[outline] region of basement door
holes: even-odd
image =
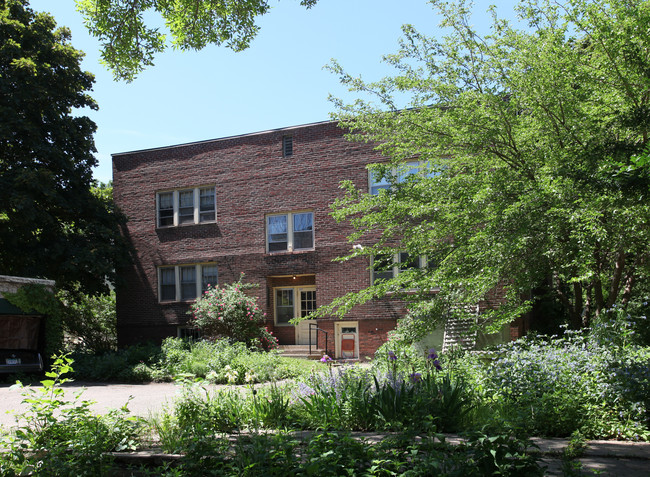
[[[354,359],[359,357],[358,322],[335,322],[335,354],[336,358],[349,359]]]

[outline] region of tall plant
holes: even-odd
[[[227,285],[209,287],[207,291],[192,305],[189,313],[193,315],[193,322],[201,331],[205,337],[212,338],[226,337],[232,340],[244,342],[250,347],[255,347],[265,350],[277,348],[277,341],[264,325],[265,315],[258,306],[256,299],[246,294],[245,291],[255,287],[256,285],[243,282],[243,275],[238,281]]]

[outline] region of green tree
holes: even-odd
[[[73,116],[73,110],[98,107],[88,93],[93,85],[93,76],[79,68],[83,53],[70,46],[70,31],[65,28],[56,29],[55,20],[48,14],[35,13],[29,8],[26,0],[5,0],[0,3],[0,272],[7,274],[55,279],[60,287],[71,288],[79,284],[85,293],[107,291],[107,280],[115,281],[115,268],[128,256],[119,228],[124,219],[114,208],[110,197],[92,194],[92,167],[96,165],[93,136],[96,126],[87,116]]]
[[[113,71],[115,78],[130,81],[147,66],[153,65],[154,56],[168,48],[167,36],[158,26],[150,26],[151,14],[156,13],[161,17],[171,37],[171,46],[183,50],[200,50],[209,44],[224,45],[237,52],[246,49],[259,31],[256,21],[258,17],[267,13],[271,8],[266,0],[99,0],[77,0],[78,9],[84,16],[87,29],[102,42],[102,61]],[[301,5],[311,8],[318,0],[301,0]]]
[[[544,285],[562,302],[575,327],[587,324],[592,316],[603,317],[614,303],[627,303],[647,274],[650,227],[648,152],[650,108],[650,2],[591,0],[522,0],[517,9],[520,27],[498,17],[495,8],[490,10],[493,20],[489,35],[482,36],[470,27],[471,8],[464,3],[433,2],[446,33],[442,39],[428,37],[406,24],[398,53],[385,57],[397,70],[397,75],[369,83],[350,75],[334,62],[330,67],[351,90],[364,95],[351,105],[335,99],[341,124],[351,130],[350,139],[375,143],[391,162],[371,167],[371,173],[392,185],[377,195],[367,194],[364,184],[343,183],[345,194],[334,206],[334,218],[351,222],[356,231],[348,238],[364,247],[354,247],[345,260],[362,256],[379,257],[405,251],[411,256],[426,255],[430,268],[412,269],[365,289],[340,298],[319,312],[344,314],[357,304],[406,289],[421,290],[405,297],[415,300],[409,322],[424,329],[440,320],[454,303],[456,310],[485,298],[499,285],[504,285],[507,302],[483,318],[491,324],[506,323],[528,309],[536,299],[534,291]],[[409,174],[408,161],[421,161],[419,173]],[[406,109],[394,98],[409,97]],[[434,299],[431,289],[441,289]]]

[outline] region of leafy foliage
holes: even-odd
[[[471,388],[480,394],[478,398],[489,409],[483,417],[485,425],[497,429],[510,428],[519,429],[531,435],[566,437],[579,430],[586,438],[646,440],[650,439],[650,419],[648,395],[650,388],[650,356],[648,348],[629,346],[622,348],[610,343],[600,343],[588,334],[568,332],[562,337],[531,337],[501,347],[497,355],[482,362],[465,355],[457,358],[458,362],[449,364],[456,367],[456,372],[465,376]]]
[[[390,293],[417,302],[411,306],[414,325],[443,322],[449,312],[484,300],[501,285],[506,299],[494,312],[483,315],[483,324],[499,326],[529,310],[537,297],[530,292],[547,283],[569,314],[572,327],[581,327],[616,303],[626,304],[647,278],[650,211],[647,198],[650,176],[648,166],[648,55],[650,11],[647,4],[622,0],[523,1],[516,7],[521,27],[499,18],[493,9],[491,33],[483,36],[472,29],[468,2],[432,1],[446,35],[438,41],[406,25],[398,53],[384,57],[396,70],[396,75],[371,83],[352,76],[335,63],[330,68],[360,99],[349,105],[335,99],[337,115],[353,140],[372,142],[391,161],[369,167],[373,175],[390,183],[390,188],[375,195],[366,194],[365,184],[342,183],[346,195],[334,204],[334,218],[349,222],[356,228],[348,240],[358,244],[344,260],[406,252],[413,256],[425,255],[434,268],[408,270],[394,278],[339,298],[318,313],[345,315],[353,306]],[[420,160],[417,171],[408,162]],[[433,300],[432,289],[440,289]]]
[[[110,460],[104,453],[111,451],[134,450],[139,438],[139,419],[129,417],[126,404],[122,409],[111,411],[105,416],[94,415],[90,408],[92,401],[79,400],[81,393],[77,393],[72,401],[67,400],[64,391],[60,386],[71,380],[62,376],[72,372],[72,360],[66,356],[53,357],[52,371],[47,373],[40,389],[25,387],[19,382],[17,386],[23,390],[24,402],[29,405],[29,410],[16,416],[18,426],[13,433],[4,437],[3,447],[7,449],[0,457],[0,474],[8,476],[29,474],[39,476],[67,476],[71,475],[88,476],[103,475],[110,467]]]
[[[92,194],[92,169],[97,163],[93,136],[96,126],[87,116],[73,116],[73,111],[81,111],[85,108],[96,109],[97,105],[88,94],[93,85],[93,75],[81,70],[80,63],[84,54],[70,46],[70,30],[56,27],[54,18],[47,14],[35,13],[27,7],[27,0],[7,0],[0,3],[0,68],[2,75],[0,86],[0,206],[0,269],[7,274],[55,279],[59,287],[71,287],[78,283],[84,292],[92,294],[108,290],[107,280],[114,282],[116,277],[115,269],[129,257],[118,227],[126,221],[115,209],[111,200]]]
[[[266,351],[277,348],[278,344],[276,340],[264,325],[265,321],[265,315],[258,306],[255,298],[246,295],[245,290],[252,288],[257,285],[247,283],[243,283],[243,274],[239,281],[226,285],[209,287],[205,293],[191,305],[191,309],[189,313],[193,315],[193,324],[200,329],[203,336],[212,339],[226,337],[234,341],[244,342],[249,347],[254,346]]]
[[[100,354],[117,349],[116,313],[115,306],[115,292],[113,291],[105,295],[92,296],[77,292],[61,291],[58,296],[65,308],[64,319],[64,327],[72,342],[68,344],[74,348],[80,348],[96,354]]]
[[[356,438],[345,432],[319,432],[312,435],[306,440],[302,440],[288,433],[240,435],[231,449],[227,438],[199,439],[193,441],[190,448],[180,463],[180,472],[184,475],[219,475],[230,476],[253,475],[313,475],[332,476],[349,475],[382,476],[400,475],[409,476],[429,475],[436,476],[533,476],[542,475],[542,470],[535,457],[528,453],[530,443],[511,435],[489,437],[479,434],[470,435],[466,443],[456,446],[447,443],[442,436],[429,436],[416,440],[410,435],[393,435],[376,443]]]
[[[81,292],[78,286],[72,291],[60,290],[56,292],[50,291],[42,285],[28,284],[18,289],[16,293],[5,293],[8,300],[25,312],[36,312],[45,316],[45,335],[44,339],[46,357],[63,351],[64,345],[64,334],[68,341],[67,345],[72,348],[100,354],[116,348],[115,293],[111,292],[107,295],[87,295]]]
[[[266,0],[231,0],[216,2],[209,2],[198,0],[151,0],[144,2],[137,0],[129,0],[117,2],[105,0],[77,0],[77,6],[84,16],[86,25],[90,33],[102,41],[102,59],[114,73],[115,78],[130,81],[147,66],[152,66],[155,54],[162,52],[168,47],[166,36],[158,27],[148,26],[152,11],[161,16],[172,38],[171,46],[183,50],[200,50],[209,44],[223,45],[235,51],[246,50],[260,28],[256,24],[257,17],[265,14],[271,9]],[[317,0],[301,0],[301,4],[308,8],[314,5]]]
[[[241,342],[231,343],[225,339],[212,342],[206,341],[191,342],[177,338],[167,338],[160,347],[150,344],[140,345],[96,355],[80,350],[74,353],[76,378],[93,381],[147,382],[152,381],[172,381],[180,377],[207,379],[214,383],[226,383],[243,384],[246,380],[246,374],[252,372],[255,376],[255,382],[262,382],[291,378],[307,373],[315,366],[313,362],[284,358],[277,354],[250,350]],[[229,372],[234,376],[235,380],[229,380]]]

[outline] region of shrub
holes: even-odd
[[[422,431],[441,430],[450,431],[459,429],[467,413],[473,405],[466,383],[462,378],[440,371],[440,364],[435,350],[430,350],[427,357],[423,358],[422,372],[400,372],[399,359],[392,351],[388,351],[389,360],[387,372],[375,371],[361,371],[353,367],[338,368],[327,373],[312,374],[302,383],[298,385],[295,396],[305,409],[305,425],[311,428],[361,430],[401,430],[406,429]]]
[[[139,438],[140,420],[129,416],[125,405],[122,409],[110,411],[106,416],[99,416],[90,411],[91,401],[79,400],[81,393],[77,393],[72,401],[66,400],[61,385],[70,380],[62,376],[72,371],[71,364],[72,360],[66,356],[54,357],[51,372],[46,373],[47,379],[43,381],[40,389],[24,388],[19,382],[17,386],[23,389],[24,403],[29,405],[28,410],[16,417],[19,427],[4,439],[3,446],[6,450],[0,458],[0,475],[92,476],[107,474],[111,462],[104,453],[111,451],[134,450]]]
[[[212,475],[235,476],[258,475],[303,475],[334,476],[349,475],[380,476],[399,475],[410,476],[433,475],[442,477],[449,476],[485,476],[489,475],[514,476],[541,476],[543,473],[535,458],[527,452],[530,443],[510,435],[491,437],[480,435],[471,436],[465,445],[455,446],[434,438],[413,439],[413,435],[397,435],[388,437],[377,443],[354,438],[347,432],[324,432],[315,434],[303,443],[293,436],[281,433],[276,435],[255,434],[239,436],[232,445],[224,438],[194,440],[180,464],[179,471],[181,475]]]
[[[193,322],[201,331],[204,336],[212,339],[226,337],[234,341],[244,342],[248,347],[254,347],[266,350],[277,348],[277,341],[264,326],[265,316],[258,306],[255,299],[245,294],[245,290],[252,288],[254,284],[247,284],[242,282],[243,275],[239,281],[228,285],[210,287],[191,307],[190,312],[193,316]]]
[[[102,382],[111,381],[134,382],[144,382],[161,379],[156,367],[161,354],[160,348],[149,343],[136,345],[127,348],[98,355],[82,350],[78,350],[70,355],[74,361],[74,375],[76,379]]]
[[[63,322],[68,339],[68,346],[73,349],[79,348],[95,354],[100,354],[110,351],[114,351],[117,347],[116,315],[115,302],[115,292],[113,291],[106,295],[90,296],[76,290],[72,291],[60,291],[57,295],[64,305]]]
[[[115,381],[128,382],[171,381],[180,376],[190,376],[198,378],[210,378],[213,383],[228,383],[225,370],[227,365],[236,372],[238,377],[234,384],[243,384],[246,373],[252,372],[256,377],[257,383],[296,377],[309,372],[317,363],[282,357],[275,353],[250,350],[241,342],[230,343],[226,338],[212,342],[208,341],[191,342],[178,338],[166,338],[160,347],[151,344],[137,345],[101,355],[96,355],[81,351],[71,354],[75,362],[75,378],[93,381]]]
[[[630,345],[622,347],[611,344],[605,345],[593,335],[568,331],[561,337],[530,337],[501,347],[501,355],[482,368],[472,370],[477,374],[483,373],[483,378],[475,379],[482,382],[485,395],[495,400],[502,420],[508,426],[522,429],[530,434],[550,436],[568,436],[579,429],[587,438],[624,438],[647,439],[650,435],[648,431],[648,392],[650,388],[650,353],[647,348],[638,348]]]

